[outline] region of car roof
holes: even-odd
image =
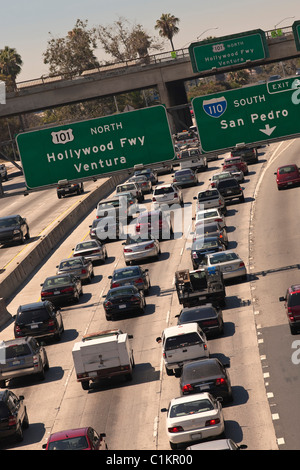
[[[84,427],[82,428],[78,428],[61,431],[56,432],[50,435],[48,442],[65,439],[66,438],[78,437],[84,435],[86,435],[89,428],[90,427]]]
[[[140,269],[140,266],[136,265],[138,266],[127,266],[120,268],[115,269],[114,272],[115,273],[121,272],[124,271],[128,271],[126,270],[130,271],[134,269]]]
[[[300,284],[298,284],[290,286],[289,290],[293,291],[293,293],[295,293],[299,291],[300,293]]]
[[[229,450],[230,446],[229,442],[232,440],[228,439],[216,439],[209,441],[203,442],[189,446],[186,450]]]
[[[15,217],[20,217],[20,215],[18,214],[13,214],[15,215],[10,215],[1,217],[0,219],[7,219]]]
[[[29,342],[30,338],[31,339],[33,338],[29,336],[23,336],[25,337],[14,338],[16,339],[4,340],[3,342],[5,346],[9,345],[26,343]],[[1,344],[0,342],[0,346],[1,348]]]
[[[178,325],[166,328],[164,331],[164,335],[166,338],[171,337],[175,335],[179,335],[191,332],[198,331],[199,328],[197,323],[195,322],[193,323],[189,323],[181,325]]]
[[[35,309],[44,308],[46,304],[47,301],[39,301],[41,302],[36,302],[22,305],[19,307],[22,311]]]
[[[174,185],[171,183],[167,183],[165,184],[158,185],[154,188],[157,189],[163,188],[166,187],[170,187]]]

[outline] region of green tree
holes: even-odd
[[[169,14],[162,14],[160,18],[156,22],[155,29],[159,30],[159,35],[164,38],[166,38],[170,41],[172,49],[174,52],[173,36],[179,32],[179,28],[177,26],[180,20],[173,15]]]
[[[73,29],[67,33],[67,36],[62,38],[51,38],[48,42],[48,46],[46,50],[43,54],[45,64],[49,64],[50,74],[53,75],[61,75],[65,76],[69,75],[80,74],[85,70],[92,69],[98,67],[99,63],[93,52],[97,48],[96,33],[95,28],[89,29],[87,27],[87,20],[83,21],[78,19]]]
[[[21,57],[17,52],[15,48],[10,48],[9,46],[5,46],[4,49],[0,49],[0,72],[1,76],[3,76],[5,81],[6,81],[9,88],[16,88],[16,79],[17,75],[21,72],[21,67],[23,64]]]

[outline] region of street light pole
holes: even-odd
[[[278,25],[282,23],[283,22],[288,19],[292,19],[296,17],[294,16],[290,16],[292,17],[287,17],[283,19],[278,23],[274,26],[274,29],[276,29]]]

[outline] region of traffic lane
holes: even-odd
[[[1,205],[0,210],[0,217],[8,215],[20,214],[21,216],[26,218],[30,231],[30,240],[26,240],[24,245],[13,243],[6,245],[0,245],[0,269],[4,269],[17,255],[26,255],[27,248],[40,238],[44,230],[61,217],[67,211],[79,203],[90,192],[94,190],[101,184],[101,179],[97,182],[89,182],[85,183],[85,190],[84,194],[80,195],[69,196],[58,200],[56,194],[56,190],[52,189],[34,192],[25,197],[21,195],[9,197],[5,200],[5,205]],[[103,178],[103,183],[107,180]]]

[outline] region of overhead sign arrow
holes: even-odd
[[[258,129],[262,132],[269,136],[273,133],[272,132],[276,129],[276,126],[270,128],[269,124],[267,124],[264,129]]]

